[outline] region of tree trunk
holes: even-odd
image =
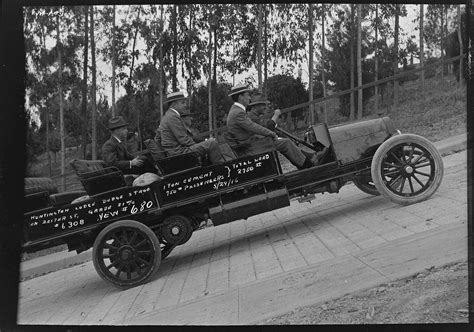
[[[209,29],[208,31],[209,35],[208,39],[209,43],[208,48],[208,62],[209,60],[208,67],[208,117],[209,131],[213,131],[213,126],[212,103],[212,50],[212,29],[211,14],[212,16],[211,9],[211,5],[209,5]]]
[[[127,92],[127,94],[131,94],[132,92],[131,87],[132,89],[132,77],[134,68],[135,58],[134,54],[135,52],[136,47],[136,43],[139,27],[139,22],[141,11],[141,5],[139,5],[138,12],[136,20],[137,24],[134,35],[132,46],[132,50],[131,55],[132,53],[132,59],[129,73],[129,77],[126,88]]]
[[[361,19],[362,11],[362,5],[358,3],[357,8],[357,63],[358,87],[362,86],[362,82],[361,53],[361,23],[362,17]],[[357,117],[358,119],[362,119],[363,110],[362,89],[358,89],[358,113]]]
[[[445,38],[444,47],[445,56],[447,59],[447,49],[446,40],[448,37],[448,10],[450,5],[444,5],[444,10],[445,20],[444,18],[445,24],[444,34]],[[446,64],[446,68],[448,69],[453,66],[451,62],[450,64]]]
[[[267,25],[267,14],[266,5],[262,5],[264,6],[264,57],[263,64],[264,62],[264,82],[266,82],[268,78],[268,64],[267,53],[268,44]],[[264,91],[265,94],[268,92]]]
[[[84,6],[85,15],[84,36],[84,52],[83,71],[82,94],[82,151],[82,155],[83,159],[86,159],[87,133],[87,126],[88,122],[87,111],[87,77],[88,55],[88,33],[89,35],[88,26],[88,6]]]
[[[420,3],[420,37],[419,35],[420,43],[420,68],[424,68],[424,5]],[[420,73],[421,73],[421,78],[420,82],[421,86],[421,91],[423,97],[424,94],[425,78],[424,80],[425,73],[423,69]]]
[[[45,111],[46,113],[46,151],[48,163],[48,175],[51,179],[52,173],[52,169],[50,152],[49,135],[50,135],[49,130],[49,122],[50,116],[49,111],[49,107],[46,107]]]
[[[374,72],[375,70],[375,76],[374,80],[377,81],[378,79],[378,62],[379,58],[378,49],[378,19],[379,21],[378,12],[378,4],[376,4],[375,11],[376,18],[375,21],[375,55],[374,59],[375,65]],[[376,112],[378,113],[378,103],[379,99],[378,92],[378,85],[374,85],[374,107]]]
[[[212,104],[213,124],[213,128],[217,128],[217,54],[218,50],[217,31],[217,27],[215,27],[214,30],[214,46],[213,44],[214,51],[213,58],[214,56],[213,67],[212,92]]]
[[[459,50],[461,56],[463,53],[463,48],[462,32],[461,9],[461,5],[458,5],[457,7],[458,27],[458,31],[457,36],[458,34]],[[461,87],[463,84],[463,59],[462,57],[459,61],[459,83]]]
[[[441,7],[440,17],[441,19],[441,36],[440,43],[441,57],[443,60],[444,56],[444,46],[443,48],[444,40],[444,5],[440,5]],[[441,76],[444,81],[444,76],[445,66],[443,63],[441,67],[442,68],[441,72]]]
[[[235,39],[235,35],[233,33],[232,36],[232,86],[235,86],[235,67],[235,59],[236,49],[235,45],[236,45]]]
[[[173,47],[172,51],[173,57],[172,80],[172,91],[177,91],[177,46],[178,48],[177,41],[177,6],[176,3],[173,7],[171,21],[172,30],[173,34]]]
[[[321,75],[323,91],[323,97],[326,97],[327,91],[326,91],[325,70],[325,12],[326,12],[324,3],[323,5],[322,3],[322,31],[321,36],[322,34],[321,55]],[[323,104],[323,105],[324,120],[326,124],[328,122],[327,113],[327,105],[326,100]]]
[[[191,33],[193,30],[193,11],[194,9],[192,4],[189,4],[189,31],[188,42],[187,48],[188,46],[187,69],[189,77],[188,82],[188,104],[190,108],[191,106],[192,86],[192,82],[193,76],[192,78],[191,59],[191,50],[192,48]]]
[[[257,25],[258,32],[257,53],[257,63],[258,83],[258,90],[261,91],[262,85],[262,5],[258,3],[258,27]]]
[[[160,117],[160,121],[163,117],[164,111],[163,106],[164,98],[163,93],[164,87],[163,76],[163,40],[164,20],[163,22],[164,10],[163,5],[161,5],[161,23],[160,42],[160,46],[159,59],[160,63],[159,72],[159,97]]]
[[[134,108],[136,109],[137,115],[137,132],[139,145],[138,147],[141,152],[142,149],[142,138],[140,126],[141,120],[140,122],[141,109],[140,107],[136,107],[136,99],[134,94],[132,97]]]
[[[308,67],[309,77],[309,101],[312,102],[314,99],[314,72],[313,67],[314,67],[313,63],[314,51],[313,46],[314,48],[313,41],[313,4],[309,3],[308,11],[309,23],[309,63]],[[309,107],[310,113],[310,117],[311,125],[315,123],[315,105],[311,103]]]
[[[65,182],[65,176],[64,178],[65,170],[65,147],[64,124],[64,112],[63,99],[62,76],[62,45],[60,39],[60,27],[59,12],[56,17],[57,41],[58,63],[58,89],[59,109],[60,121],[59,125],[60,129],[60,159],[61,164],[60,169],[61,177],[62,191],[66,191]]]
[[[91,15],[90,13],[91,26],[90,31],[91,47],[92,85],[91,93],[92,109],[91,125],[92,135],[91,141],[92,153],[92,160],[97,160],[97,139],[96,116],[97,111],[96,98],[96,67],[95,50],[94,21],[94,7],[91,7]]]
[[[393,66],[393,73],[395,76],[398,72],[398,61],[399,39],[399,11],[400,5],[396,3],[395,20],[395,26],[394,45]],[[393,87],[394,85],[394,99],[393,104],[395,109],[398,105],[398,80],[394,80]]]
[[[116,38],[115,34],[116,26],[116,9],[114,4],[113,6],[113,15],[112,36],[112,48],[111,52],[112,62],[112,111],[112,117],[115,117],[116,113],[115,95],[116,79],[116,52],[115,54],[116,46]]]
[[[355,24],[354,23],[354,4],[351,4],[351,29],[350,33],[351,37],[350,50],[350,90],[354,89],[354,38],[353,33]],[[349,118],[350,120],[354,120],[354,93],[355,92],[351,91],[350,96],[350,114]]]

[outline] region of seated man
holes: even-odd
[[[237,144],[250,143],[250,141],[258,135],[272,138],[272,147],[281,153],[294,165],[299,169],[309,168],[318,164],[318,156],[312,153],[304,152],[297,147],[290,139],[278,137],[276,133],[269,129],[259,124],[260,120],[260,116],[255,109],[251,116],[246,110],[247,106],[253,107],[260,104],[266,105],[267,101],[257,101],[251,104],[250,91],[246,86],[237,86],[232,88],[230,95],[234,102],[227,117],[227,123],[228,131],[235,140]],[[276,124],[276,115],[268,123],[270,128],[274,129]]]
[[[128,134],[127,124],[121,116],[118,116],[110,119],[108,128],[111,132],[111,138],[105,142],[102,147],[102,158],[106,167],[114,166],[121,170],[125,174],[140,174],[148,172],[156,172],[156,169],[142,156],[135,157],[127,151],[124,144]]]
[[[167,154],[171,156],[191,152],[195,152],[203,158],[207,153],[212,164],[220,164],[225,161],[218,144],[216,140],[212,138],[201,142],[197,143],[190,134],[182,117],[185,112],[187,107],[186,102],[186,98],[182,92],[175,92],[168,95],[166,103],[169,103],[169,107],[162,119],[159,126],[159,130],[161,137],[161,146],[165,149]]]
[[[251,101],[247,107],[246,111],[250,119],[255,122],[273,131],[278,126],[277,122],[280,118],[281,112],[279,109],[274,110],[272,118],[268,120],[268,105],[271,103],[263,97],[265,96],[261,93],[256,93],[251,96]]]

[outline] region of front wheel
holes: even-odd
[[[130,288],[146,282],[150,280],[159,267],[161,260],[161,252],[159,240],[153,231],[145,225],[136,221],[130,220],[121,220],[113,223],[104,228],[95,239],[92,254],[94,267],[101,278],[121,288]]]
[[[403,205],[413,204],[427,199],[437,190],[441,182],[443,175],[443,162],[440,154],[434,145],[426,139],[420,136],[412,134],[404,134],[391,137],[380,146],[374,154],[371,166],[372,179],[377,190],[384,196],[396,203]]]

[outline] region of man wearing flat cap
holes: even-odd
[[[258,101],[251,103],[250,89],[244,85],[239,85],[232,88],[229,96],[233,99],[234,103],[231,107],[227,117],[227,126],[230,137],[238,144],[260,145],[258,142],[258,136],[268,137],[273,140],[269,143],[262,139],[262,148],[274,148],[281,153],[294,165],[299,169],[308,168],[317,165],[318,161],[316,155],[308,154],[303,153],[289,138],[279,138],[275,132],[261,125],[257,121],[253,121],[247,112],[247,106],[253,107],[259,104],[267,104],[266,100]],[[253,146],[248,149],[248,154],[254,154],[256,149]],[[255,120],[259,119],[259,116],[255,116]],[[272,119],[276,126],[276,119]]]
[[[109,120],[108,128],[111,132],[111,137],[102,145],[102,158],[107,167],[114,166],[121,170],[125,174],[139,174],[156,171],[140,157],[135,157],[126,150],[125,143],[128,133],[127,124],[120,115]]]
[[[161,146],[165,149],[169,156],[192,152],[195,152],[203,158],[208,153],[211,164],[220,164],[225,162],[224,158],[220,150],[219,145],[215,139],[209,139],[198,143],[193,138],[189,131],[183,118],[183,116],[187,111],[186,98],[182,92],[176,92],[168,94],[166,102],[170,105],[162,119],[159,126],[159,132],[161,136]]]

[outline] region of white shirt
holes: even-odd
[[[123,143],[122,142],[119,138],[114,135],[112,135],[119,143]],[[131,169],[132,168],[132,164],[131,163],[133,162],[129,161],[129,168]]]
[[[180,118],[180,113],[176,110],[173,108],[168,109],[174,111]]]
[[[234,106],[235,105],[244,110],[245,112],[246,110],[245,106],[237,102],[234,102]]]

